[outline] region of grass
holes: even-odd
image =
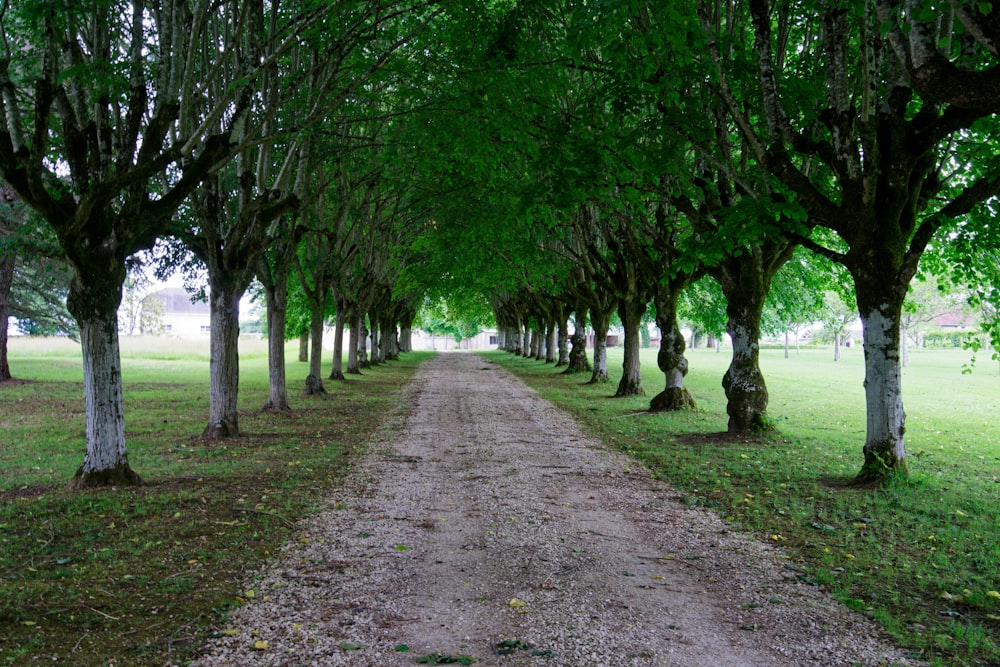
[[[288,370],[293,411],[285,415],[259,412],[267,397],[266,344],[241,341],[240,438],[212,443],[198,439],[207,419],[208,351],[206,346],[122,339],[127,434],[131,465],[147,482],[140,488],[69,492],[65,486],[84,458],[81,352],[72,342],[13,339],[10,346],[11,366],[17,381],[0,387],[0,666],[58,662],[80,666],[182,664],[207,637],[223,628],[228,612],[247,601],[245,583],[291,534],[290,523],[313,511],[335,487],[361,447],[388,415],[400,412],[399,392],[428,353],[412,353],[343,383],[327,383],[328,396],[310,399],[298,394],[306,372],[303,365],[290,360]]]
[[[655,475],[675,485],[685,503],[710,507],[737,525],[782,548],[804,583],[823,587],[852,608],[874,619],[915,655],[936,665],[994,665],[1000,663],[1000,520],[1000,381],[995,364],[981,362],[970,376],[960,372],[968,357],[960,351],[913,351],[904,378],[910,477],[878,490],[852,488],[847,483],[860,470],[865,428],[862,351],[853,347],[840,362],[833,362],[831,349],[806,349],[786,360],[781,350],[762,350],[762,367],[770,390],[770,412],[778,430],[768,436],[734,439],[725,434],[727,420],[721,378],[729,362],[728,351],[690,350],[690,372],[686,381],[699,409],[666,415],[645,413],[649,398],[664,385],[652,350],[643,350],[644,397],[613,399],[614,382],[601,386],[583,386],[584,377],[560,375],[552,366],[498,352],[486,356],[510,368],[546,396],[571,412],[599,437],[643,462]],[[620,368],[620,350],[612,350],[609,367]]]

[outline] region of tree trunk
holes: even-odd
[[[646,394],[641,385],[641,370],[640,359],[641,337],[639,331],[641,320],[646,308],[645,300],[625,299],[619,304],[619,315],[625,330],[623,368],[623,373],[614,397],[623,397]]]
[[[547,337],[545,343],[545,363],[550,363],[555,364],[557,359],[557,353],[559,352],[560,332],[561,328],[555,320],[551,320],[547,326]]]
[[[405,353],[412,352],[412,327],[416,314],[411,307],[405,307],[401,316],[399,324],[399,340],[398,347],[400,353]]]
[[[784,359],[790,359],[789,346],[789,332],[786,330],[784,334]]]
[[[304,363],[309,361],[309,334],[308,330],[303,330],[299,336],[299,346],[298,361]]]
[[[8,359],[8,331],[10,312],[10,296],[16,260],[16,256],[12,253],[0,254],[0,382],[12,380]]]
[[[267,312],[268,356],[269,382],[269,397],[263,408],[264,410],[287,411],[291,408],[288,403],[285,362],[285,342],[284,338],[287,309],[287,273],[278,272],[275,276],[274,284],[270,286],[265,285],[265,296]]]
[[[677,302],[680,290],[674,290],[667,285],[659,285],[654,300],[657,324],[661,332],[661,340],[657,358],[658,367],[665,375],[665,388],[650,401],[650,411],[668,411],[695,407],[695,402],[682,382],[688,371],[688,363],[684,355],[685,341],[677,320]]]
[[[588,384],[604,383],[609,380],[607,361],[607,350],[606,343],[608,330],[610,326],[610,312],[606,313],[602,312],[597,308],[591,308],[591,317],[592,327],[595,333],[594,354],[594,360],[592,376]]]
[[[86,417],[86,452],[83,465],[79,468],[70,484],[71,488],[119,485],[140,485],[142,479],[129,467],[125,440],[117,312],[125,276],[125,268],[115,263],[109,276],[107,269],[84,271],[76,266],[67,305],[80,327],[84,377],[84,393]]]
[[[578,306],[575,311],[574,328],[573,334],[570,340],[571,344],[568,365],[564,373],[568,374],[582,372],[587,372],[591,371],[590,363],[587,357],[587,342],[586,335],[587,309],[582,306]]]
[[[336,305],[336,315],[331,372],[328,379],[333,380],[345,380],[342,361],[343,357],[343,349],[344,327],[346,312],[346,305],[341,297],[335,297]]]
[[[359,363],[359,346],[363,345],[360,339],[361,335],[361,318],[353,313],[349,316],[350,324],[348,352],[347,374],[361,375]]]
[[[766,414],[769,398],[765,381],[759,365],[760,324],[765,302],[769,293],[773,277],[792,256],[793,246],[785,242],[766,241],[761,244],[752,245],[739,255],[731,254],[720,263],[714,273],[726,299],[727,329],[733,346],[731,363],[722,382],[727,397],[728,431],[732,434],[742,434],[771,428],[771,421]]]
[[[766,294],[752,293],[751,289],[743,289],[741,298],[733,299],[727,295],[727,330],[732,342],[732,361],[721,382],[727,398],[728,431],[734,435],[760,431],[770,428],[771,424],[766,412],[769,398],[765,381],[759,366],[760,321]]]
[[[568,311],[564,310],[561,314],[558,325],[557,336],[557,341],[558,357],[556,361],[556,367],[568,366],[569,362],[569,339],[568,316]]]
[[[835,347],[834,352],[834,362],[841,360],[841,349],[840,351],[841,343],[841,336],[839,332],[835,332],[834,337],[834,343]]]
[[[359,319],[358,346],[357,350],[358,358],[358,368],[361,369],[370,367],[368,356],[367,345],[369,332],[365,323],[363,314]]]
[[[305,395],[316,395],[325,394],[325,388],[322,382],[322,369],[321,365],[323,336],[326,312],[326,304],[327,294],[326,290],[320,290],[311,304],[311,320],[310,329],[311,347],[309,357],[309,372],[305,382]]]
[[[381,336],[378,319],[369,312],[369,320],[370,328],[369,335],[371,344],[370,363],[373,366],[382,363]]]
[[[907,474],[904,436],[905,428],[905,414],[902,401],[900,354],[900,321],[905,290],[896,289],[894,280],[883,275],[869,276],[855,276],[858,305],[863,327],[867,421],[866,439],[864,447],[864,463],[856,481],[860,483],[880,482],[893,474]]]
[[[211,285],[210,298],[210,375],[209,420],[202,437],[211,439],[239,436],[237,404],[239,375],[239,353],[238,349],[239,327],[239,303],[243,290],[231,285]]]

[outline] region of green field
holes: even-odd
[[[358,451],[387,416],[401,413],[400,392],[426,353],[411,353],[402,361],[382,365],[344,383],[327,383],[327,396],[307,398],[301,394],[307,366],[296,362],[290,345],[288,370],[290,414],[260,413],[267,396],[266,343],[241,340],[240,438],[216,442],[199,439],[208,415],[208,343],[125,338],[122,342],[126,432],[132,466],[146,481],[142,488],[69,492],[65,487],[84,457],[84,423],[80,350],[72,341],[12,339],[10,365],[17,382],[0,385],[0,666],[58,662],[78,666],[181,664],[210,633],[220,629],[229,611],[247,599],[244,584],[290,535],[294,521],[313,511],[336,486]]]
[[[783,350],[762,350],[762,364],[769,389],[775,432],[765,437],[735,440],[723,434],[727,422],[721,378],[729,362],[729,351],[690,350],[687,383],[699,409],[675,414],[645,414],[649,398],[664,386],[652,350],[643,350],[644,397],[611,399],[620,370],[621,349],[610,351],[611,384],[585,387],[583,376],[564,376],[551,366],[494,351],[486,356],[511,368],[543,394],[569,410],[604,440],[642,460],[654,473],[677,487],[684,502],[711,507],[732,522],[783,548],[804,582],[825,588],[854,609],[875,619],[916,655],[939,665],[991,665],[1000,662],[1000,379],[995,362],[980,360],[971,375],[961,373],[969,354],[959,351],[913,351],[904,379],[910,478],[877,490],[852,488],[848,483],[861,467],[865,425],[862,350],[855,346],[834,363],[831,348],[805,349],[785,360]]]

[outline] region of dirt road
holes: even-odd
[[[645,665],[699,667],[916,664],[879,638],[874,625],[798,579],[793,566],[776,550],[737,533],[711,513],[677,503],[675,492],[627,459],[583,435],[577,425],[505,371],[471,354],[448,352],[422,366],[408,395],[408,413],[382,433],[342,488],[333,489],[327,509],[304,523],[272,568],[250,583],[255,596],[235,613],[223,636],[207,645],[196,665],[353,665],[476,664],[563,667]]]

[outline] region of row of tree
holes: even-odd
[[[213,319],[209,437],[236,434],[238,302],[255,277],[267,298],[273,408],[286,407],[283,346],[289,292],[309,303],[312,344],[309,391],[321,392],[320,340],[327,311],[335,311],[337,356],[346,326],[352,337],[349,372],[364,353],[362,326],[375,330],[375,355],[393,356],[423,300],[491,304],[505,348],[564,355],[571,369],[587,366],[582,344],[586,325],[595,330],[594,381],[608,379],[604,339],[615,312],[625,328],[625,360],[617,396],[641,392],[638,357],[640,323],[650,307],[662,334],[658,362],[666,382],[650,408],[672,409],[692,404],[683,384],[688,365],[678,319],[684,291],[713,280],[722,296],[734,357],[724,379],[731,431],[766,427],[767,390],[757,359],[764,306],[773,288],[788,295],[781,303],[822,298],[797,276],[802,247],[841,270],[864,325],[868,425],[860,482],[906,471],[900,374],[900,330],[905,295],[921,265],[968,285],[977,304],[1000,303],[996,197],[1000,189],[1000,162],[994,140],[1000,25],[990,3],[866,0],[860,2],[689,0],[654,5],[636,0],[461,3],[364,1],[94,0],[69,5],[29,0],[0,8],[0,178],[46,221],[73,273],[67,306],[79,325],[84,358],[88,450],[77,484],[137,482],[126,461],[116,319],[130,258],[155,246],[176,266],[189,254],[204,273]],[[344,372],[336,355],[331,376]]]
[[[356,335],[366,315],[374,331],[408,315],[413,297],[403,296],[389,279],[406,260],[398,250],[406,244],[407,225],[421,210],[386,156],[392,146],[390,122],[399,101],[384,93],[426,47],[419,36],[443,11],[432,3],[367,1],[330,3],[293,0],[285,3],[253,1],[92,0],[78,3],[20,2],[0,7],[0,114],[0,177],[19,202],[31,208],[55,236],[55,253],[71,270],[67,305],[78,325],[83,352],[87,452],[74,483],[78,486],[139,483],[139,476],[129,467],[125,440],[117,317],[124,283],[138,253],[156,250],[170,267],[196,260],[205,273],[201,288],[211,305],[211,394],[206,437],[237,435],[238,311],[240,299],[255,276],[266,292],[272,347],[271,407],[287,408],[283,355],[284,313],[289,277],[294,274],[321,314],[331,288],[337,301],[338,325],[350,318]],[[399,344],[375,340],[374,353],[390,356]],[[313,391],[323,391],[317,366],[310,384]],[[12,234],[5,234],[4,258],[13,254]]]
[[[637,352],[639,322],[650,303],[662,333],[658,362],[666,387],[650,401],[653,411],[691,404],[682,382],[688,366],[676,316],[682,290],[708,275],[723,293],[734,358],[724,379],[731,432],[754,430],[766,426],[767,389],[757,362],[762,312],[773,282],[801,246],[845,272],[865,332],[867,432],[858,482],[874,482],[906,471],[900,337],[905,296],[922,266],[971,286],[973,301],[997,304],[996,208],[1000,171],[995,133],[1000,79],[1000,23],[991,3],[868,0],[856,2],[694,0],[660,5],[636,2],[589,3],[567,0],[555,3],[516,3],[493,15],[491,36],[465,54],[480,66],[457,73],[451,83],[462,92],[471,122],[459,123],[444,114],[435,119],[438,134],[459,137],[442,151],[436,174],[473,193],[441,217],[450,225],[440,236],[440,271],[457,273],[489,294],[507,348],[522,351],[535,345],[524,332],[536,328],[538,344],[557,350],[559,324],[572,311],[579,333],[588,319],[596,334],[594,380],[608,377],[602,344],[611,314],[617,311],[625,330],[625,362],[616,396],[641,392]],[[455,261],[455,243],[471,246]]]

